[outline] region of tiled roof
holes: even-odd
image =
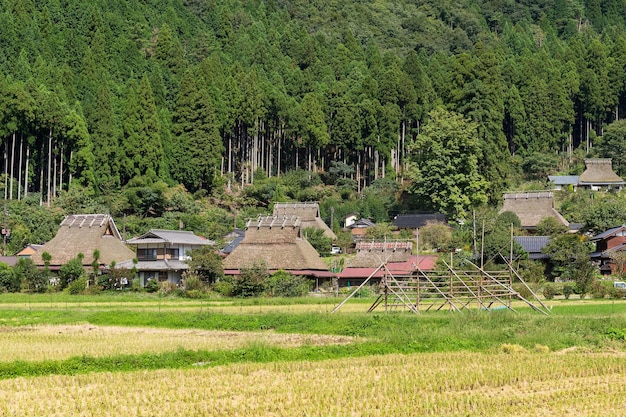
[[[409,228],[413,229],[420,228],[430,223],[436,222],[441,223],[446,223],[446,218],[445,214],[437,213],[425,213],[421,214],[400,214],[396,216],[394,220],[393,225],[399,228]]]

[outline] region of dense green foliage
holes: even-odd
[[[552,1],[498,5],[487,1],[447,3],[435,2],[313,2],[169,0],[157,3],[91,1],[3,0],[0,4],[0,129],[3,140],[6,195],[10,198],[26,198],[33,193],[46,204],[79,185],[86,196],[95,197],[112,212],[156,217],[164,213],[160,200],[164,185],[182,184],[191,193],[254,183],[258,171],[272,177],[296,168],[327,174],[333,161],[346,168],[324,177],[329,182],[357,187],[358,192],[378,178],[404,179],[408,147],[430,123],[429,111],[440,105],[477,124],[471,152],[476,158],[481,191],[494,203],[503,189],[519,180],[508,164],[512,155],[524,158],[561,154],[565,163],[579,145],[587,153],[606,127],[608,136],[598,151],[610,156],[620,128],[608,128],[626,109],[626,60],[625,9],[619,0],[571,2]],[[466,210],[467,201],[423,201],[424,208],[441,208],[453,214]],[[112,197],[122,188],[128,189],[126,204]]]

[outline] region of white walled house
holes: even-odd
[[[152,279],[162,282],[167,281],[174,283],[180,283],[183,274],[188,268],[186,261],[190,259],[189,252],[207,245],[215,245],[215,242],[196,235],[189,231],[152,229],[143,235],[126,241],[127,245],[136,248],[136,264],[131,259],[117,264],[115,268],[136,269],[142,286]]]

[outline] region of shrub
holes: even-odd
[[[206,285],[200,278],[197,274],[193,273],[187,273],[184,275],[183,286],[185,291],[206,291]]]
[[[574,285],[567,283],[563,285],[563,294],[565,299],[569,299],[572,293],[573,294],[575,292],[575,288]]]
[[[241,270],[241,273],[233,279],[233,284],[232,295],[238,297],[252,297],[261,295],[265,288],[265,281],[270,276],[265,265],[254,265],[252,268]]]
[[[268,278],[266,282],[265,289],[266,294],[277,297],[297,297],[306,295],[312,288],[312,282],[301,276],[296,276],[284,271],[278,271]]]
[[[87,278],[83,276],[70,282],[67,287],[67,292],[72,295],[77,295],[81,294],[86,290],[87,286]]]
[[[224,296],[228,297],[233,295],[233,288],[234,286],[232,281],[230,278],[226,277],[212,284],[211,289],[216,292]]]
[[[159,293],[165,295],[170,295],[177,292],[179,289],[178,285],[176,283],[168,281],[164,281],[158,284],[159,288]]]
[[[555,286],[551,283],[546,283],[544,286],[543,291],[543,295],[545,299],[550,300],[554,298],[556,294],[556,291]]]
[[[151,278],[146,283],[144,288],[146,292],[152,293],[156,293],[159,289],[159,285],[158,280]]]
[[[591,289],[590,287],[592,297],[595,298],[600,299],[604,298],[609,294],[609,290],[606,285],[603,284],[603,282],[596,280],[591,285]]]

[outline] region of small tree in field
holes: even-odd
[[[83,268],[82,261],[85,255],[79,254],[76,258],[72,259],[66,264],[61,267],[59,271],[60,284],[62,289],[67,287],[71,282],[85,276],[85,271]]]
[[[261,295],[265,288],[265,281],[269,278],[269,273],[265,264],[255,264],[250,268],[246,269],[242,269],[240,275],[236,276],[233,280],[232,295],[238,297],[252,297]]]

